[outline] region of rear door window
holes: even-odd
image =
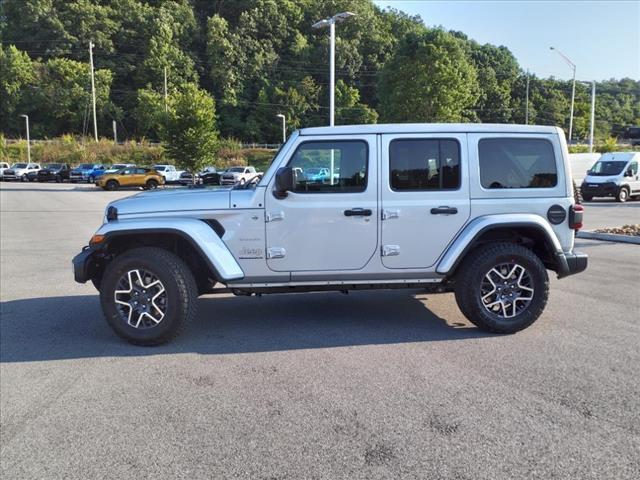
[[[547,139],[521,138],[486,138],[479,141],[478,148],[481,185],[486,189],[552,188],[558,184],[558,175],[553,146]]]
[[[389,150],[390,187],[395,191],[413,191],[455,189],[460,187],[460,148],[457,140],[447,139],[397,139],[390,142]]]

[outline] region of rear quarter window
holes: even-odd
[[[558,181],[557,167],[552,143],[545,139],[521,138],[487,138],[479,140],[478,149],[481,186],[486,189],[552,188],[556,186]]]

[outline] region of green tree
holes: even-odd
[[[194,174],[203,168],[214,160],[218,138],[218,132],[216,126],[215,101],[208,93],[202,90],[195,84],[184,84],[180,90],[172,94],[166,121],[161,133],[167,153],[176,163],[180,167]]]
[[[360,93],[357,88],[350,86],[342,80],[338,80],[336,87],[336,123],[345,125],[348,124],[367,124],[376,123],[378,118],[378,114],[375,110],[360,102]]]
[[[88,133],[91,129],[91,102],[90,71],[89,64],[63,58],[54,58],[46,62],[40,69],[39,88],[33,96],[30,110],[35,113],[34,123],[38,124],[39,134],[50,135],[57,135],[69,132],[79,132]],[[99,69],[95,71],[96,105],[98,120],[103,123],[103,127],[110,126],[113,108],[109,98],[113,76],[111,71],[104,69]]]
[[[19,126],[17,115],[28,112],[18,112],[19,107],[24,104],[24,98],[27,93],[27,87],[32,84],[36,76],[33,63],[27,54],[18,50],[15,46],[1,47],[0,50],[0,131],[17,134]]]
[[[452,122],[466,120],[470,115],[469,111],[474,105],[478,97],[477,72],[466,56],[460,40],[439,28],[421,33],[409,33],[401,42],[396,52],[382,70],[378,87],[380,98],[380,111],[382,119],[389,122]]]

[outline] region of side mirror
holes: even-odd
[[[633,171],[630,169],[628,169],[625,173],[624,177],[633,177]]]
[[[282,167],[277,170],[276,174],[274,196],[280,199],[287,197],[287,192],[293,190],[295,185],[295,175],[293,169],[290,167]]]

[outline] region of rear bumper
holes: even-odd
[[[562,278],[582,272],[587,269],[588,261],[588,255],[581,252],[572,252],[570,253],[561,253],[557,254],[557,263],[558,267],[557,274],[558,278]]]
[[[73,258],[72,262],[75,281],[79,283],[85,283],[93,278],[96,272],[97,267],[96,256],[96,252],[91,246],[85,246],[82,251]]]

